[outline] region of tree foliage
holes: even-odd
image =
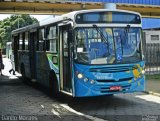
[[[10,41],[11,41],[11,32],[16,29],[21,28],[25,26],[27,26],[33,24],[38,23],[38,20],[35,18],[31,17],[28,15],[11,15],[11,16],[1,21],[0,22],[0,43],[2,43],[2,46],[5,47],[7,42]]]

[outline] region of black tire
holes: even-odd
[[[24,65],[22,63],[21,68],[21,76],[22,74],[21,80],[24,82],[26,82],[26,78]]]
[[[49,76],[50,82],[50,83],[49,87],[50,85],[49,89],[51,96],[56,97],[59,95],[58,82],[56,75],[53,71],[51,71]]]

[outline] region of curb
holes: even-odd
[[[149,94],[156,96],[159,96],[160,98],[160,93],[156,93],[151,91],[144,91],[144,93]]]

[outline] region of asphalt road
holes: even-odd
[[[8,73],[10,66],[9,61],[5,58],[5,69],[3,72],[4,76],[0,77],[0,120],[7,121],[14,120],[21,120],[26,121],[30,120],[35,121],[65,121],[63,120],[70,121],[88,121],[92,120],[97,121],[160,121],[160,97],[142,93],[124,94],[120,94],[112,96],[95,97],[85,98],[72,98],[68,96],[62,96],[59,98],[54,98],[48,94],[47,89],[39,85],[31,83],[24,83],[17,77],[21,77],[17,72],[15,76]]]

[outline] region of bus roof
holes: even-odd
[[[57,17],[46,20],[35,24],[31,25],[18,29],[17,29],[13,31],[12,30],[12,34],[16,34],[20,32],[27,31],[25,30],[30,30],[34,28],[37,28],[42,26],[47,25],[54,23],[57,23],[64,20],[73,20],[74,22],[75,15],[82,13],[93,12],[100,12],[107,11],[105,12],[110,11],[121,12],[125,12],[139,15],[140,17],[141,15],[139,13],[131,11],[116,9],[91,9],[89,10],[83,10],[75,11],[65,14],[62,15]]]
[[[39,27],[39,23],[35,23],[37,24],[34,24],[20,28],[12,31],[12,34],[15,34],[26,31],[27,30],[31,30],[31,29]]]
[[[76,15],[81,13],[94,12],[98,12],[107,11],[105,12],[109,11],[124,12],[135,14],[139,15],[140,17],[141,15],[139,13],[131,11],[116,9],[91,9],[89,10],[85,10],[75,11],[65,14],[62,15],[48,20],[40,22],[40,26],[41,26],[54,23],[65,20],[69,19],[74,20],[75,16]]]

